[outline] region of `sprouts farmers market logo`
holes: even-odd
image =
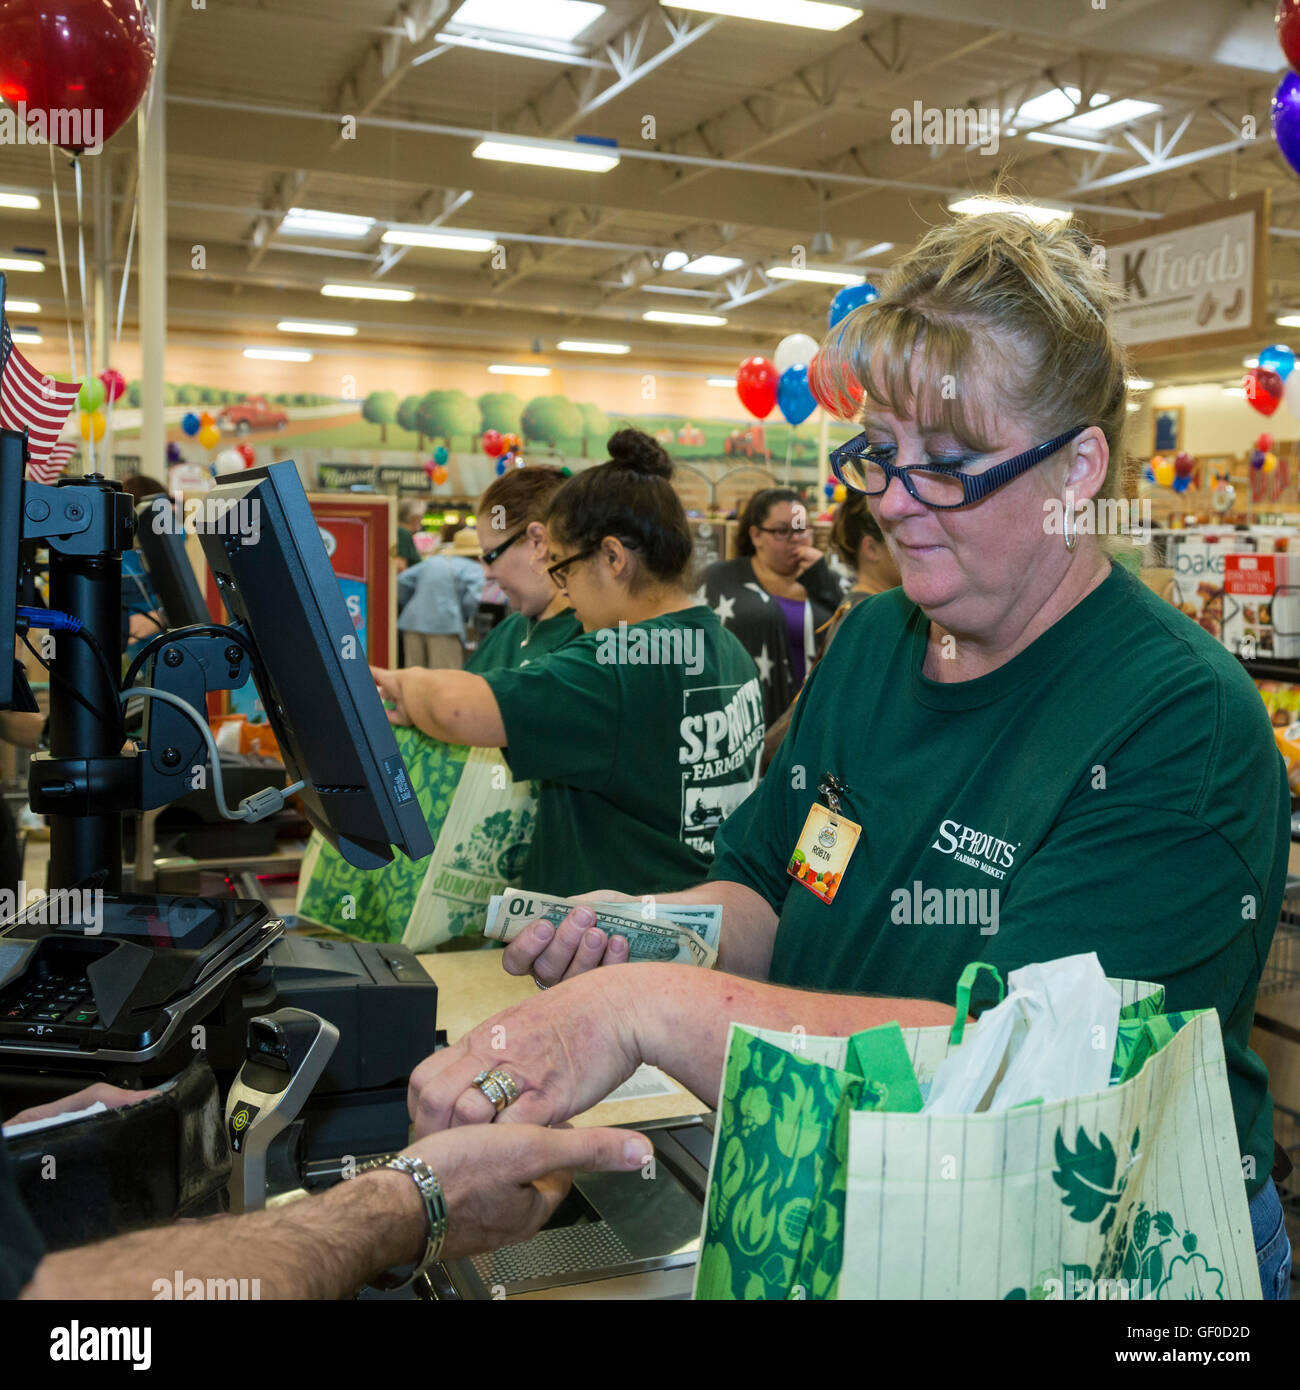
[[[53,145],[94,155],[101,152],[103,144],[103,110],[96,108],[57,108],[28,111],[25,101],[16,102],[16,110],[6,106],[0,108],[0,145]]]
[[[937,838],[931,847],[942,853],[998,879],[1005,878],[1005,871],[1013,867],[1015,851],[1020,844],[1005,841],[985,832],[963,825],[951,818],[941,822]]]

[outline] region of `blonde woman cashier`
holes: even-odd
[[[531,889],[565,895],[608,884],[644,892],[669,891],[696,882],[712,861],[714,832],[754,787],[764,730],[762,695],[754,662],[707,606],[696,603],[686,588],[692,548],[684,511],[671,483],[672,462],[658,445],[641,431],[622,430],[609,440],[610,460],[571,478],[557,491],[547,514],[547,570],[557,590],[565,592],[585,634],[534,666],[482,673],[413,670],[373,672],[382,695],[395,705],[389,717],[451,742],[502,748],[514,777],[540,780],[538,825],[520,880]]]

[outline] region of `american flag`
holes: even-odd
[[[76,454],[78,446],[71,442],[54,445],[42,463],[31,462],[28,470],[31,480],[43,484],[53,484],[64,471],[70,459]]]
[[[29,476],[40,482],[51,481],[66,465],[73,446],[52,464],[51,457],[64,424],[78,396],[80,384],[57,381],[37,371],[23,356],[14,343],[7,321],[3,321],[0,331],[0,426],[13,430],[27,430],[29,443]],[[54,471],[51,477],[42,476],[52,467]]]

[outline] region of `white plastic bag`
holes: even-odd
[[[1069,1099],[1107,1089],[1117,1033],[1120,996],[1107,981],[1095,952],[1022,967],[1008,975],[1009,995],[967,1031],[967,1041],[938,1067],[923,1112],[944,1115],[1002,1111],[1038,1098],[1045,1102]]]

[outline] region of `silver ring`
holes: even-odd
[[[534,976],[534,981],[538,989],[543,991],[548,990],[551,986],[543,983]]]

